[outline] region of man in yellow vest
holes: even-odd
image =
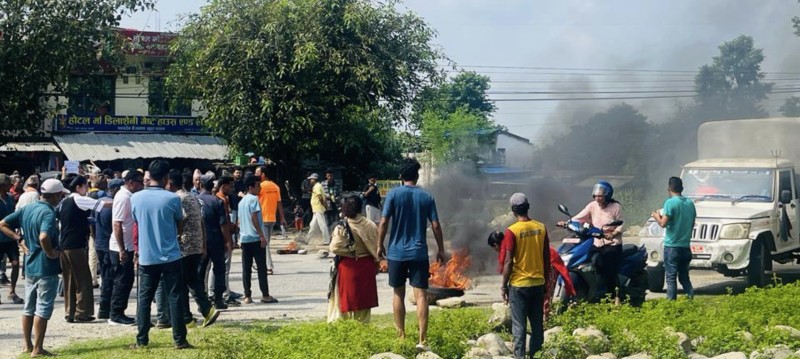
[[[545,280],[548,276],[549,266],[549,242],[545,226],[541,223],[533,220],[528,217],[530,205],[524,193],[514,193],[510,198],[511,209],[515,216],[517,221],[506,229],[500,250],[503,257],[503,280],[501,288],[502,296],[506,303],[510,302],[512,319],[512,329],[514,352],[516,358],[524,358],[526,353],[526,333],[528,321],[531,325],[531,334],[529,346],[530,351],[529,357],[533,358],[534,353],[541,350],[543,342],[543,307],[545,292]]]

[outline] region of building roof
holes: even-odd
[[[56,145],[49,141],[47,142],[10,142],[0,146],[0,152],[52,152],[57,153],[61,151]]]
[[[222,160],[227,158],[228,147],[224,140],[214,136],[192,135],[148,134],[110,134],[85,133],[81,134],[57,135],[53,137],[69,160],[81,161],[85,160],[106,161],[121,159],[148,158],[176,158]]]
[[[708,159],[703,159],[688,163],[683,167],[688,168],[768,168],[772,169],[792,166],[792,162],[786,159],[776,158],[710,158]]]

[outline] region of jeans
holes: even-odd
[[[184,280],[186,285],[183,298],[184,310],[184,320],[187,324],[194,319],[190,308],[189,299],[189,293],[193,296],[202,316],[205,317],[211,311],[211,304],[209,300],[205,289],[203,268],[201,265],[203,261],[201,253],[182,257]]]
[[[174,344],[179,345],[187,343],[186,337],[187,333],[183,312],[183,306],[181,301],[185,286],[183,278],[181,259],[171,262],[153,265],[139,265],[140,286],[138,295],[136,320],[138,329],[137,338],[137,345],[149,345],[149,331],[151,327],[150,317],[151,313],[151,304],[154,298],[159,282],[163,281],[164,290],[168,300]]]
[[[207,245],[207,255],[202,265],[202,278],[206,278],[206,277],[211,265],[213,265],[213,269],[212,274],[209,279],[209,287],[213,286],[209,291],[209,293],[213,293],[214,301],[223,301],[223,293],[226,292],[227,284],[227,272],[229,269],[229,264],[226,264],[226,254],[224,244],[220,242],[209,242]]]
[[[101,279],[100,297],[98,301],[99,307],[98,313],[102,316],[109,316],[110,314],[111,301],[114,285],[114,268],[112,265],[110,258],[110,252],[106,250],[96,250],[96,252],[99,264],[99,272]]]
[[[46,320],[50,319],[54,308],[57,291],[58,281],[59,283],[58,275],[51,275],[49,276],[27,276],[25,282],[26,284],[25,289],[23,315],[29,317],[37,316]]]
[[[540,286],[522,287],[509,286],[509,293],[512,321],[512,329],[514,353],[516,358],[524,358],[526,351],[526,345],[525,341],[528,321],[531,325],[531,334],[529,346],[530,350],[530,359],[537,352],[541,350],[544,340],[543,334],[544,332],[543,325],[545,285]]]
[[[111,265],[111,270],[113,274],[113,287],[111,297],[111,305],[110,320],[115,321],[125,316],[125,311],[127,308],[130,295],[134,281],[134,269],[133,260],[134,252],[128,250],[128,260],[124,263],[120,263],[119,252],[109,251],[109,258]]]
[[[666,276],[667,292],[667,298],[671,300],[675,300],[677,296],[677,287],[676,278],[680,283],[688,297],[693,299],[694,295],[693,288],[689,276],[689,268],[692,255],[690,248],[686,247],[664,247],[664,263]]]
[[[242,255],[244,297],[251,297],[252,293],[251,288],[252,264],[255,259],[259,287],[264,297],[269,296],[269,289],[266,269],[266,248],[262,248],[260,242],[253,242],[249,243],[241,243]]]

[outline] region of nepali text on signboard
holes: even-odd
[[[141,31],[126,29],[117,30],[126,40],[126,44],[125,48],[127,54],[136,55],[165,56],[169,56],[169,44],[177,35],[173,33]]]
[[[53,130],[56,132],[106,132],[129,133],[133,132],[166,133],[200,133],[204,131],[199,119],[195,117],[171,116],[113,116],[109,115],[101,116],[70,116],[60,115],[56,117]]]

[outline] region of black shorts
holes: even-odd
[[[387,260],[388,264],[388,269],[389,285],[392,287],[401,287],[405,286],[406,279],[409,279],[409,284],[413,287],[423,289],[428,289],[429,271],[429,260],[415,261],[399,261]]]
[[[13,241],[4,241],[0,243],[0,259],[4,256],[8,258],[12,262],[18,260],[20,255],[19,248],[17,242]]]

